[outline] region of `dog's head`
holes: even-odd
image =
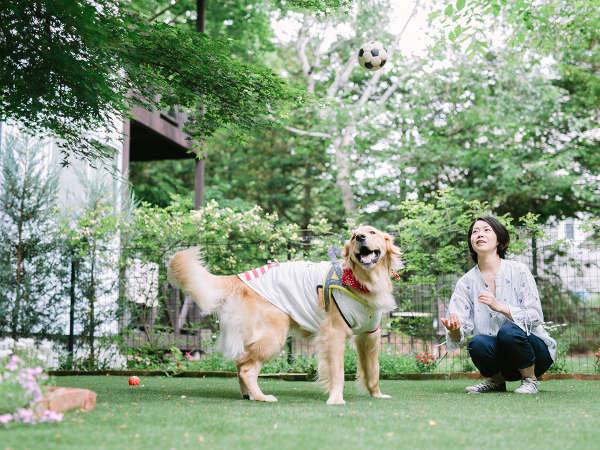
[[[371,226],[365,225],[360,225],[353,233],[351,238],[345,243],[344,250],[342,255],[348,265],[354,273],[363,271],[370,272],[378,268],[386,269],[388,276],[393,270],[401,268],[402,264],[400,258],[400,249],[393,244],[393,240],[391,236]]]

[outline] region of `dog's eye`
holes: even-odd
[[[376,234],[375,231],[370,231],[370,234],[375,235]]]

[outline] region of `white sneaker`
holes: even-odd
[[[521,386],[517,388],[514,392],[520,394],[538,394],[538,387],[539,383],[538,381],[528,377],[521,380]]]
[[[491,379],[488,379],[476,385],[465,387],[467,393],[478,393],[499,392],[506,392],[506,382],[497,382]]]

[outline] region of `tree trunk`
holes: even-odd
[[[95,347],[94,343],[95,339],[95,311],[94,306],[96,294],[95,285],[95,248],[92,252],[90,274],[90,283],[88,300],[89,304],[89,332],[90,354],[89,358],[91,364],[95,362]]]
[[[535,235],[533,236],[532,237],[532,271],[533,275],[537,282],[538,276],[538,264],[537,266],[538,257],[537,240]]]
[[[194,183],[194,208],[198,209],[202,207],[204,203],[205,168],[205,156],[203,155],[197,155],[196,159]],[[196,31],[200,33],[205,33],[205,0],[197,0],[196,4],[197,10]]]
[[[71,367],[74,356],[74,333],[75,311],[76,296],[75,295],[75,288],[77,275],[76,275],[78,268],[78,261],[72,256],[71,263],[70,292],[70,299],[69,322],[68,352],[69,356],[69,368]]]
[[[18,229],[17,258],[16,277],[15,275],[16,282],[15,301],[12,313],[12,321],[11,325],[12,331],[12,338],[15,342],[18,337],[19,316],[21,307],[21,294],[22,276],[23,254],[22,229],[22,224],[19,222]]]
[[[356,205],[354,199],[354,193],[350,184],[350,180],[352,175],[349,147],[355,128],[354,126],[348,126],[343,131],[341,139],[336,139],[334,142],[336,161],[338,167],[338,171],[336,179],[336,186],[340,189],[342,196],[342,202],[344,209],[346,215],[352,215],[356,210]]]

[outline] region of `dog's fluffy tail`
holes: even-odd
[[[210,273],[203,265],[200,256],[200,247],[194,247],[176,253],[172,258],[168,267],[168,279],[170,283],[179,288],[190,295],[198,305],[201,310],[205,313],[213,312],[219,307],[224,296],[224,290],[219,286],[218,277]]]

